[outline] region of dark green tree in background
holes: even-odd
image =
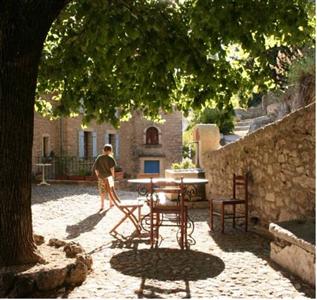
[[[301,47],[313,41],[314,25],[310,16],[314,14],[313,2],[301,0],[242,0],[238,1],[208,0],[167,1],[145,0],[126,1],[122,0],[0,0],[0,226],[0,265],[22,264],[39,261],[40,257],[33,243],[31,205],[31,159],[33,136],[33,123],[36,88],[38,97],[35,105],[40,112],[49,109],[40,96],[50,94],[56,102],[53,115],[66,115],[83,110],[85,123],[93,119],[118,124],[118,117],[128,117],[131,111],[137,109],[154,119],[161,110],[170,111],[175,108],[187,112],[191,109],[199,109],[215,100],[219,108],[229,106],[232,95],[242,91],[247,95],[273,86],[270,64],[265,54],[268,49],[277,45]]]

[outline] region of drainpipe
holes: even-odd
[[[60,137],[59,135],[60,143],[60,156],[64,155],[63,154],[63,120],[64,119],[60,118],[60,131],[59,133]]]

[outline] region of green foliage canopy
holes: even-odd
[[[138,0],[132,1],[116,0],[77,0],[71,2],[56,20],[47,37],[43,53],[39,74],[37,91],[38,95],[52,94],[58,105],[54,106],[54,115],[67,115],[74,113],[83,112],[85,122],[94,119],[101,122],[109,121],[117,126],[119,118],[126,118],[135,108],[154,119],[162,109],[169,112],[174,108],[187,112],[191,109],[201,109],[211,99],[217,101],[219,110],[228,105],[232,95],[242,91],[248,94],[272,87],[271,68],[266,53],[271,47],[293,45],[299,47],[313,41],[314,25],[310,17],[313,5],[310,1],[302,0],[192,0],[174,1]],[[39,111],[45,111],[40,95],[36,104]]]

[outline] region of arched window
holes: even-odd
[[[159,132],[157,128],[153,127],[149,127],[146,131],[146,144],[149,145],[155,145],[159,144]]]

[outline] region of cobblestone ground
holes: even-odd
[[[115,208],[99,213],[99,199],[96,188],[91,186],[69,185],[53,185],[49,186],[33,186],[32,205],[34,232],[45,236],[46,241],[52,237],[79,242],[93,258],[94,263],[92,272],[84,283],[61,297],[76,298],[215,298],[223,297],[238,298],[315,298],[315,290],[296,278],[283,271],[269,259],[269,245],[268,241],[251,232],[246,233],[241,230],[230,230],[224,235],[216,232],[211,234],[207,222],[208,209],[190,209],[190,217],[194,220],[195,226],[193,236],[196,242],[189,251],[180,251],[176,241],[176,227],[163,228],[162,233],[163,239],[159,249],[149,250],[148,237],[145,233],[139,238],[123,238],[133,234],[133,227],[127,222],[120,226],[118,230],[123,236],[114,237],[109,234],[111,227],[120,220],[123,214]],[[135,197],[137,193],[121,191],[119,193],[122,199],[127,199]]]

